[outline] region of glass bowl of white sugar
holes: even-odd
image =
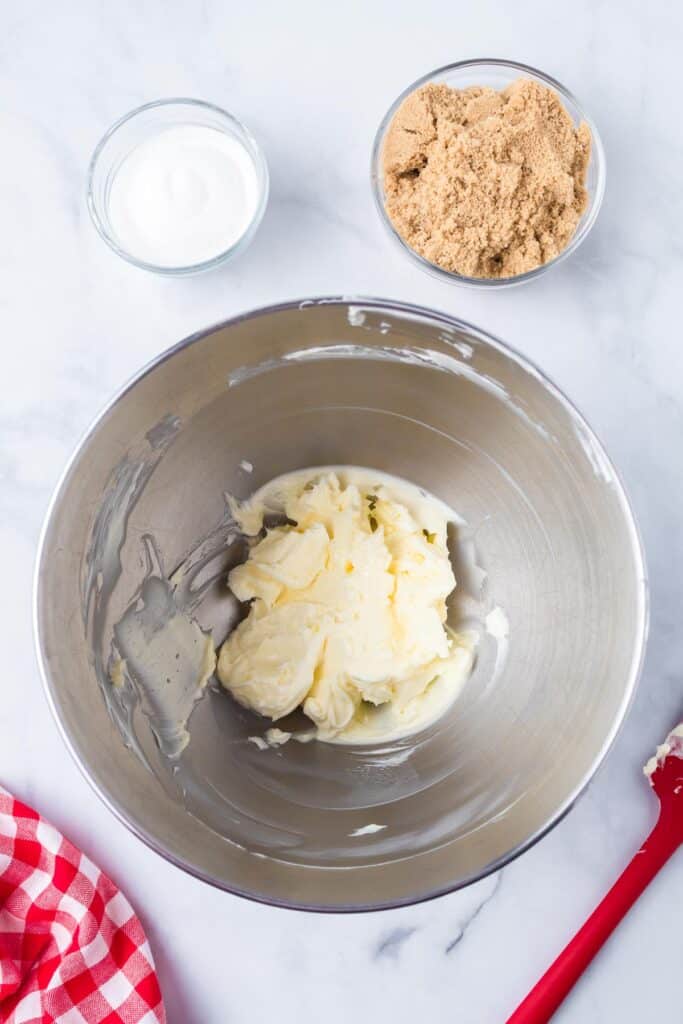
[[[229,113],[214,105],[194,99],[168,99],[151,102],[128,113],[110,128],[94,150],[88,173],[87,198],[91,217],[102,238],[117,254],[138,267],[161,274],[178,275],[194,273],[217,266],[243,250],[252,239],[266,209],[269,186],[268,168],[262,151],[248,129]]]

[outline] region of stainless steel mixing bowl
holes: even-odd
[[[232,892],[287,906],[334,910],[379,908],[421,900],[462,886],[501,866],[537,839],[565,813],[599,767],[624,717],[637,682],[647,625],[645,568],[635,523],[621,485],[599,442],[569,402],[528,362],[485,333],[449,317],[396,303],[334,299],[301,302],[260,310],[197,334],[161,356],[118,395],[94,424],[66,470],[50,508],[38,558],[35,613],[39,650],[48,696],[68,747],[104,802],[144,841],[185,870]],[[405,477],[439,496],[468,520],[459,540],[486,572],[480,608],[503,607],[510,625],[508,645],[484,633],[474,673],[446,718],[418,735],[381,748],[292,743],[262,751],[246,740],[264,725],[212,686],[190,718],[191,742],[176,763],[161,754],[136,701],[113,700],[107,661],[113,626],[134,598],[149,567],[149,537],[168,575],[204,537],[221,570],[197,579],[196,619],[222,640],[230,602],[220,558],[226,489],[240,497],[279,473],[302,467],[345,463],[369,466]]]

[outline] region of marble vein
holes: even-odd
[[[449,954],[455,950],[465,937],[468,930],[482,912],[496,896],[501,887],[503,876],[503,869],[497,873],[494,886],[489,895],[484,898],[481,902],[467,917],[460,925],[457,934],[447,944],[444,950],[445,954]]]
[[[414,927],[399,927],[392,930],[383,938],[377,944],[372,957],[376,960],[383,957],[388,957],[395,960],[398,959],[401,949],[406,942],[418,929]]]

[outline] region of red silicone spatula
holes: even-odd
[[[683,721],[669,735],[646,765],[644,771],[659,799],[660,813],[656,825],[629,865],[580,930],[508,1020],[507,1024],[542,1024],[549,1021],[575,983],[627,912],[661,868],[683,841]]]

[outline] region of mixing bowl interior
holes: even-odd
[[[622,720],[636,680],[645,634],[644,570],[637,535],[623,491],[599,445],[572,407],[534,369],[477,330],[432,313],[376,302],[354,306],[342,300],[274,308],[219,326],[170,351],[120,395],[93,427],[64,476],[46,525],[38,570],[36,611],[40,648],[49,696],[73,754],[109,806],[146,841],[183,867],[230,890],[288,905],[341,909],[385,906],[427,897],[475,879],[527,846],[567,809],[598,766]],[[345,747],[316,742],[260,751],[247,737],[264,732],[264,723],[212,685],[189,718],[190,743],[177,762],[160,753],[140,706],[112,707],[108,662],[113,630],[150,570],[150,544],[156,572],[168,579],[202,540],[194,615],[219,643],[235,618],[224,572],[244,553],[238,544],[227,544],[225,491],[242,498],[275,476],[297,468],[342,464],[367,466],[406,478],[446,501],[467,523],[454,527],[450,543],[460,584],[450,612],[453,622],[482,625],[489,610],[502,607],[509,623],[509,640],[482,631],[475,671],[448,715],[422,733],[379,747]]]

